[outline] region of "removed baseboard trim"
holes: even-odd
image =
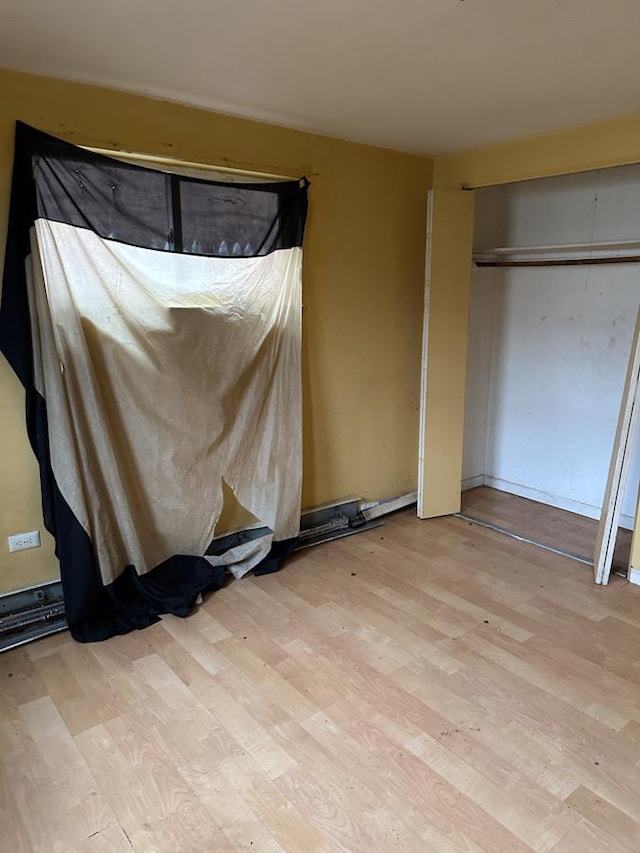
[[[0,635],[0,653],[16,648],[31,642],[39,640],[47,636],[64,631],[68,629],[67,621],[65,617],[60,618],[46,622],[37,622],[29,626],[25,626],[20,632],[4,635]]]
[[[271,529],[263,525],[253,525],[249,527],[238,529],[233,531],[215,536],[205,552],[205,556],[218,556],[233,548],[270,534]]]
[[[599,520],[601,513],[601,507],[585,503],[569,498],[556,495],[521,484],[484,474],[484,485],[505,492],[513,494],[597,520]],[[622,514],[619,521],[619,526],[633,531],[635,522],[634,518],[628,515]]]
[[[360,497],[350,495],[337,500],[324,503],[301,511],[300,522],[300,529],[302,533],[309,528],[333,518],[337,511],[350,517],[356,517],[363,508]],[[206,554],[218,554],[237,544],[257,538],[271,531],[260,520],[256,522],[215,534]],[[368,505],[377,505],[377,501]]]
[[[66,629],[67,625],[61,583],[58,579],[31,587],[3,594],[0,598],[0,651],[4,651],[24,644],[40,637]]]
[[[300,539],[295,546],[294,551],[298,551],[310,548],[315,546],[321,544],[358,533],[362,531],[373,529],[382,526],[383,522],[375,520],[363,521],[356,526],[351,526],[336,528],[331,531],[324,531],[317,536],[311,536],[304,539]]]
[[[331,502],[304,511],[301,516],[301,525],[298,540],[295,546],[296,551],[339,538],[351,535],[374,525],[366,520],[361,510],[361,501],[359,497],[350,496],[337,501]]]
[[[461,491],[468,491],[468,490],[486,485],[485,480],[485,476],[482,474],[462,479],[461,484]]]
[[[415,491],[397,497],[382,501],[374,506],[370,506],[362,511],[362,515],[367,521],[375,519],[417,503],[417,492]]]
[[[2,610],[4,599],[11,599],[17,596],[26,595],[39,590],[46,590],[53,587],[57,584],[61,583],[60,576],[44,580],[34,584],[30,584],[3,592],[0,592],[0,613]]]
[[[361,499],[356,496],[349,496],[339,500],[330,502],[305,510],[301,513],[299,534],[294,547],[296,551],[380,525],[366,518],[361,509]],[[221,555],[226,551],[239,545],[270,534],[271,529],[259,524],[218,535],[213,540],[206,552],[207,555]]]

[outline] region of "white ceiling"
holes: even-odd
[[[640,0],[287,0],[27,0],[0,0],[0,66],[100,84],[340,137],[418,153],[435,154],[548,131],[640,110]]]

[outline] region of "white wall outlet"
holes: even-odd
[[[40,547],[41,543],[40,536],[40,532],[36,530],[28,532],[11,535],[8,538],[8,546],[10,552],[15,552]]]

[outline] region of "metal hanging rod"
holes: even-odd
[[[636,263],[640,263],[640,255],[635,255],[631,256],[587,257],[564,259],[516,260],[478,260],[474,261],[476,267],[481,268],[510,268],[576,266],[609,264]]]
[[[191,169],[199,171],[207,171],[260,180],[285,181],[295,181],[300,180],[300,176],[294,176],[277,174],[232,167],[198,163],[155,155],[149,155],[114,149],[105,149],[88,146],[80,146],[87,150],[105,156],[136,162],[155,164],[170,170]]]
[[[640,262],[640,239],[583,244],[552,245],[523,247],[504,247],[476,250],[473,255],[473,261],[477,267],[536,267],[575,266],[601,264],[632,263]]]

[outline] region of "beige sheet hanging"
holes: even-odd
[[[281,249],[262,257],[228,258],[175,254],[123,244],[69,224],[37,219],[29,279],[37,389],[47,401],[52,466],[59,489],[92,541],[104,584],[111,582],[126,564],[133,564],[141,575],[175,553],[203,555],[214,535],[222,507],[222,480],[226,480],[240,503],[281,540],[296,536],[299,529],[301,478],[301,248]],[[269,550],[271,536],[241,554],[237,575],[249,571]]]

